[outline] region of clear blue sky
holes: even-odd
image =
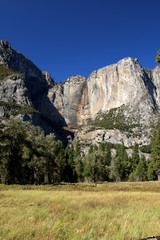
[[[124,57],[130,56],[139,60],[143,67],[152,68],[156,67],[155,59],[157,52],[160,48],[160,0],[31,0],[6,0],[0,2],[0,39],[8,40],[13,48],[21,52],[30,59],[42,70],[47,70],[57,82],[63,81],[71,75],[78,74],[88,77],[89,74],[94,70],[117,62]]]

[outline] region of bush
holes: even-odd
[[[29,113],[38,112],[37,110],[30,106],[22,106],[18,104],[11,102],[0,101],[0,107],[6,107],[10,112],[11,110],[11,114],[15,116],[19,114]],[[5,113],[6,116],[6,114],[8,115],[9,113]]]
[[[7,77],[13,74],[19,73],[14,71],[14,70],[3,67],[5,66],[0,65],[0,80],[2,80]]]

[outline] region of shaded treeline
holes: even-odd
[[[151,145],[151,160],[146,160],[144,156],[140,159],[138,145],[134,143],[132,157],[128,157],[124,145],[114,145],[110,143],[100,143],[99,146],[91,145],[89,149],[88,154],[84,156],[81,152],[81,147],[78,139],[75,146],[71,145],[64,149],[63,145],[61,141],[55,141],[55,136],[52,134],[45,136],[43,131],[38,127],[36,127],[27,122],[19,122],[15,120],[10,120],[5,128],[0,130],[0,183],[9,184],[53,184],[61,182],[94,181],[136,181],[157,180],[157,175],[159,174],[160,164],[160,128],[154,130]],[[111,155],[111,148],[116,148],[116,154],[113,158]]]

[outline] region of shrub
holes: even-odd
[[[2,80],[7,77],[13,74],[19,73],[14,71],[15,70],[9,69],[7,68],[2,65],[0,65],[0,80]]]
[[[11,111],[11,115],[12,114],[15,116],[19,114],[29,113],[38,112],[37,110],[30,106],[22,106],[18,104],[11,102],[0,101],[0,107],[2,107],[2,106],[7,108],[7,110]],[[9,118],[8,114],[10,113],[6,113],[5,112],[5,116],[7,114],[7,115]]]

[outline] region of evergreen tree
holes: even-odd
[[[99,145],[99,150],[104,152],[105,150],[105,143],[103,142],[102,141]]]
[[[54,183],[59,183],[61,180],[62,182],[64,178],[63,174],[65,169],[66,163],[65,158],[65,154],[63,145],[61,141],[55,141],[54,144],[55,142],[55,147],[54,151],[55,157],[55,166],[53,174],[54,178]]]
[[[83,174],[84,164],[80,155],[78,157],[74,159],[74,170],[77,176],[77,180],[79,181],[83,181]]]
[[[139,154],[139,148],[137,143],[135,142],[134,146],[133,146],[132,161],[132,171],[136,171],[135,170],[138,164],[140,159]]]
[[[109,181],[112,182],[116,181],[116,176],[115,176],[113,171],[112,171],[109,176]]]
[[[0,140],[1,157],[0,162],[0,173],[2,181],[8,184],[15,183],[21,183],[23,179],[24,170],[23,165],[23,157],[22,159],[23,153],[23,149],[25,144],[26,136],[26,131],[27,123],[22,124],[14,120],[11,120],[6,127]]]
[[[147,179],[147,169],[146,160],[144,156],[143,155],[139,162],[136,168],[135,173],[135,180],[138,181],[146,181]]]
[[[96,145],[93,146],[93,151],[98,151],[98,146]]]
[[[160,50],[157,52],[158,54],[156,58],[156,62],[159,62],[160,64]]]
[[[116,172],[115,171],[116,179],[117,180],[125,181],[128,180],[130,164],[128,158],[128,156],[125,149],[124,145],[117,145],[116,152],[115,161],[114,159],[115,164],[115,168]]]
[[[90,145],[88,152],[88,154],[91,154],[94,150],[94,149],[93,145]]]
[[[43,130],[40,127],[36,127],[32,125],[29,125],[31,126],[27,129],[27,133],[26,144],[27,142],[25,149],[26,153],[24,154],[27,164],[26,164],[30,170],[30,182],[35,184],[39,184],[44,183],[45,174],[46,168],[46,157],[45,155],[47,151],[46,152],[45,145],[45,138]]]
[[[106,154],[104,152],[97,150],[99,151],[96,151],[87,155],[83,158],[83,162],[84,166],[83,175],[87,181],[94,181],[94,182],[99,180],[100,181],[104,181],[109,179],[109,169],[107,164],[108,162],[106,158]]]
[[[71,182],[76,182],[77,180],[77,176],[75,172],[74,165],[74,149],[72,143],[71,146],[67,146],[67,148],[65,150],[65,155],[66,165],[64,171],[64,181]]]
[[[109,166],[110,166],[112,159],[111,153],[111,149],[110,148],[106,148],[105,154],[106,156],[106,165]]]
[[[106,165],[108,165],[109,166],[111,162],[111,146],[109,144],[102,142],[101,142],[99,146],[99,150],[103,152],[104,154],[105,152],[106,158]]]
[[[158,129],[154,130],[152,136],[153,134],[151,142],[151,159],[148,166],[148,179],[151,180],[157,180],[157,177],[160,171],[160,127],[159,125]]]
[[[86,181],[89,182],[93,180],[92,177],[93,179],[92,169],[92,165],[88,162],[87,164],[86,162],[84,163],[83,176],[84,176]]]
[[[80,147],[81,149],[79,139],[77,139],[75,147],[74,156],[74,158],[78,158],[76,157],[80,156],[80,151],[81,153]]]
[[[38,127],[36,127],[27,122],[19,122],[15,120],[10,120],[4,131],[5,132],[0,131],[0,183],[13,184],[17,183],[20,184],[24,184],[29,183],[29,184],[54,183],[63,180],[63,176],[65,165],[64,150],[62,142],[58,141],[55,141],[55,135],[51,134],[45,137],[43,131]]]

